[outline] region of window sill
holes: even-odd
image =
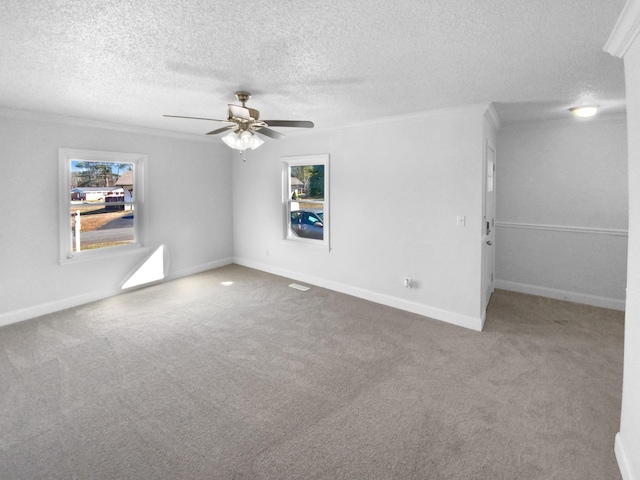
[[[311,250],[322,251],[329,253],[331,250],[329,243],[319,242],[316,240],[309,240],[298,238],[287,238],[282,240],[282,244]]]
[[[75,264],[89,261],[107,259],[111,259],[115,257],[132,254],[149,252],[151,248],[137,244],[130,244],[128,245],[118,246],[84,251],[73,253],[71,257],[60,258],[58,263],[62,266]]]

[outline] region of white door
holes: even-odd
[[[484,206],[482,245],[482,291],[483,297],[482,301],[483,305],[482,311],[485,312],[494,289],[495,259],[495,163],[496,159],[495,148],[487,141],[486,147],[484,193],[485,199]]]

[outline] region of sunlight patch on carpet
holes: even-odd
[[[136,269],[125,282],[122,286],[122,290],[126,289],[163,279],[166,275],[165,246],[162,245]]]

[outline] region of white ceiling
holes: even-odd
[[[503,123],[534,119],[566,117],[568,108],[584,100],[600,104],[604,114],[624,112],[624,75],[622,61],[601,51],[624,5],[624,0],[323,0],[55,0],[2,0],[0,7],[0,108],[24,110],[198,134],[213,130],[217,123],[163,118],[163,114],[225,118],[227,103],[236,103],[234,91],[244,89],[254,94],[248,105],[261,111],[261,118],[311,120],[323,127],[454,106],[494,102]]]

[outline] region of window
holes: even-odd
[[[285,239],[292,242],[329,248],[329,155],[300,156],[284,158],[283,181],[284,189]]]
[[[144,221],[146,217],[144,209],[144,165],[146,161],[146,155],[137,154],[80,150],[61,148],[59,152],[60,188],[59,210],[60,222],[60,262],[64,263],[73,260],[91,258],[138,249],[143,246],[146,230]]]

